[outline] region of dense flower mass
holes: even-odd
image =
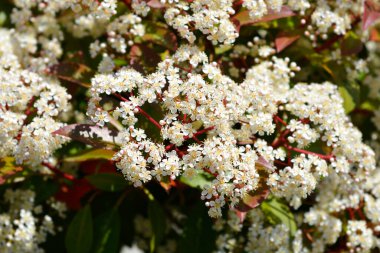
[[[1,91],[0,110],[0,126],[2,130],[0,135],[0,139],[3,145],[0,148],[0,157],[14,156],[19,164],[24,162],[35,165],[47,158],[66,141],[63,136],[52,136],[50,133],[62,127],[64,124],[56,120],[60,113],[67,111],[69,107],[68,101],[71,97],[55,78],[51,78],[30,70],[21,62],[17,53],[19,44],[14,45],[12,42],[17,39],[14,33],[6,30],[0,30],[0,35],[2,38],[2,42],[0,46],[0,87]]]
[[[8,0],[0,9],[0,192],[4,197],[0,204],[0,252],[49,252],[57,240],[65,244],[64,252],[120,252],[122,246],[145,252],[287,252],[301,253],[336,252],[377,252],[380,248],[380,48],[380,4],[370,0],[340,1],[317,0],[71,0]],[[65,219],[66,206],[70,209],[69,221],[59,225],[51,218]]]
[[[44,209],[42,205],[36,205],[35,200],[36,197],[34,192],[30,190],[17,190],[13,191],[8,189],[2,198],[10,205],[7,211],[0,214],[0,236],[1,240],[0,245],[0,251],[5,253],[18,252],[24,252],[28,253],[37,252],[44,252],[40,245],[45,242],[49,234],[55,234],[57,229],[50,215],[46,214],[46,209]],[[51,209],[62,218],[65,218],[66,206],[62,203],[51,200],[49,204]]]

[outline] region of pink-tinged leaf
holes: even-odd
[[[95,125],[83,124],[73,124],[61,128],[53,132],[53,134],[65,136],[70,138],[93,146],[99,148],[111,148],[115,146],[120,146],[122,142],[118,131],[104,127],[103,128]]]
[[[275,40],[276,49],[278,53],[280,52],[289,46],[300,38],[300,35],[296,34],[282,33],[281,32]]]
[[[375,7],[372,1],[366,0],[364,4],[364,12],[362,22],[362,26],[363,30],[365,30],[369,28],[372,24],[380,18],[380,11],[375,9]]]
[[[256,167],[259,166],[259,167],[263,167],[264,169],[271,170],[273,169],[273,165],[271,164],[265,159],[261,156],[260,156],[258,160],[256,162]]]
[[[55,76],[59,79],[74,84],[88,88],[91,86],[89,82],[89,81],[94,74],[94,72],[87,66],[86,65],[74,62],[62,62],[52,66],[48,71],[48,73],[54,76]]]
[[[282,6],[282,7],[280,11],[281,12],[277,12],[273,10],[269,10],[268,14],[266,15],[262,18],[257,21],[258,22],[266,22],[283,18],[294,16],[296,14],[289,8],[291,7],[286,6]]]
[[[262,185],[264,186],[260,187],[256,190],[251,193],[247,194],[243,199],[235,208],[237,210],[241,212],[248,212],[248,211],[253,209],[260,205],[264,200],[268,198],[270,191],[266,185]]]
[[[246,25],[264,22],[268,22],[274,20],[280,19],[282,18],[294,16],[296,14],[287,6],[283,6],[281,10],[278,12],[271,10],[269,10],[267,15],[266,15],[260,19],[255,20],[250,17],[249,15],[249,11],[247,10],[241,12],[234,16],[232,21],[236,24],[237,22],[235,21],[239,21],[237,27],[239,28]]]
[[[147,2],[147,5],[150,7],[160,9],[158,8],[163,8],[166,6],[160,2],[162,1],[156,0],[151,0]]]
[[[238,210],[234,209],[236,210],[234,210],[240,221],[240,223],[243,223],[244,219],[245,220],[247,213],[248,212],[242,212]]]

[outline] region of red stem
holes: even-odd
[[[287,123],[283,120],[277,115],[274,115],[274,119],[277,121],[278,121],[285,126],[287,126]]]
[[[296,152],[305,154],[314,155],[320,157],[320,158],[328,161],[332,158],[333,158],[333,155],[325,155],[309,151],[305,150],[290,146],[291,145],[285,145],[285,149],[286,148],[289,150],[291,150]]]
[[[274,149],[279,147],[283,144],[286,144],[287,142],[288,141],[284,138],[291,132],[289,129],[286,129],[283,131],[282,132],[278,138],[273,141],[272,146]]]
[[[142,109],[139,107],[137,107],[140,113],[143,115],[152,123],[158,128],[160,129],[163,127],[160,124],[147,113]]]
[[[137,106],[136,108],[138,109],[140,113],[144,116],[152,123],[158,128],[161,129],[162,127],[158,122],[142,109],[141,107]],[[125,102],[130,101],[119,94],[115,93],[113,93],[114,96]]]
[[[185,135],[184,140],[187,140],[192,138],[196,140],[196,141],[200,143],[200,141],[196,138],[197,136],[202,134],[215,128],[215,126],[211,126],[213,127],[209,127],[201,130],[195,133],[194,133],[192,137],[186,136]],[[170,144],[166,146],[165,149],[167,151],[171,150],[175,145],[176,144]]]
[[[46,162],[42,162],[41,164],[49,169],[53,172],[58,176],[60,176],[70,181],[76,180],[74,176],[63,172],[58,169],[51,164]]]

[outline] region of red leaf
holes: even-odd
[[[281,32],[275,40],[276,49],[278,53],[280,52],[300,38],[300,35],[296,34],[282,33]]]
[[[240,12],[232,18],[232,21],[236,24],[238,20],[239,25],[237,25],[238,29],[242,26],[252,24],[263,22],[268,22],[274,20],[292,16],[296,15],[295,14],[288,6],[283,6],[281,10],[278,12],[273,11],[275,10],[269,10],[267,15],[266,15],[260,19],[256,20],[251,19],[249,15],[249,11],[248,10]]]
[[[114,163],[111,161],[101,160],[103,161],[95,160],[90,160],[92,161],[87,161],[80,163],[80,169],[83,173],[87,174],[102,173],[117,173],[116,170]]]
[[[370,31],[370,41],[380,42],[380,35],[378,31],[374,28],[373,27]]]
[[[243,199],[243,201],[238,204],[235,209],[241,212],[247,212],[252,209],[256,208],[258,206],[269,196],[270,192],[270,191],[266,185],[264,185],[251,193],[246,195]]]
[[[296,14],[289,8],[291,7],[286,6],[282,6],[280,12],[276,12],[273,10],[269,10],[267,15],[266,15],[262,18],[257,21],[258,22],[266,22],[274,20],[283,18],[288,17],[294,16]]]
[[[245,220],[247,212],[242,212],[236,209],[234,210],[239,219],[241,223]]]
[[[380,18],[380,11],[376,10],[375,8],[376,8],[372,1],[366,0],[364,4],[364,12],[363,16],[362,25],[363,30],[365,30],[373,24],[376,20]]]
[[[85,196],[88,192],[92,191],[94,188],[87,180],[83,179],[77,179],[73,182],[75,183],[70,187],[64,184],[60,186],[59,192],[55,195],[56,199],[65,203],[70,209],[77,210],[81,208],[81,198]]]

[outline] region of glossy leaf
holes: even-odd
[[[269,197],[270,191],[266,185],[265,185],[261,187],[260,187],[256,190],[252,191],[251,193],[247,194],[243,197],[243,200],[234,208],[237,210],[241,212],[247,212],[257,207],[264,201]]]
[[[82,153],[75,156],[65,158],[64,161],[69,162],[81,162],[90,160],[101,159],[105,159],[110,160],[113,156],[115,153],[115,152],[111,150],[101,149],[94,149],[92,150],[86,151]]]
[[[212,222],[211,218],[207,215],[207,209],[205,208],[203,203],[199,203],[191,210],[184,227],[182,238],[179,243],[179,253],[193,253],[195,252],[200,253],[204,253],[213,252],[215,245],[215,232],[212,228]]]
[[[282,51],[300,38],[300,36],[299,34],[289,33],[281,33],[276,37],[275,42],[276,49],[278,53]]]
[[[94,223],[94,244],[92,252],[97,253],[117,253],[120,251],[119,247],[121,223],[120,215],[117,209],[112,209],[108,210],[104,213],[95,218]]]
[[[352,111],[355,107],[355,103],[352,97],[345,87],[341,87],[343,86],[339,87],[339,92],[344,101],[343,105],[346,113],[348,113]]]
[[[155,252],[155,250],[164,238],[166,230],[166,218],[164,210],[160,204],[155,200],[151,200],[149,201],[148,210],[148,214],[152,229],[152,231],[153,235],[152,235],[150,248],[151,252]]]
[[[92,214],[90,206],[86,204],[86,206],[76,213],[68,228],[66,235],[65,242],[66,248],[68,253],[85,253],[90,252],[93,240],[93,227]]]
[[[180,180],[181,182],[194,188],[198,188],[202,189],[203,188],[207,185],[209,185],[211,184],[211,180],[210,175],[205,172],[198,172],[196,173],[192,177],[184,176],[186,175],[181,176]]]
[[[86,178],[92,185],[101,190],[106,191],[114,192],[116,191],[120,191],[126,188],[128,185],[126,181],[123,176],[117,173],[99,173],[97,174],[93,174],[86,177]]]
[[[289,229],[290,234],[293,236],[297,230],[297,226],[294,217],[293,213],[290,211],[289,207],[275,198],[272,198],[265,201],[261,204],[261,208],[270,222],[274,224],[284,223]]]

